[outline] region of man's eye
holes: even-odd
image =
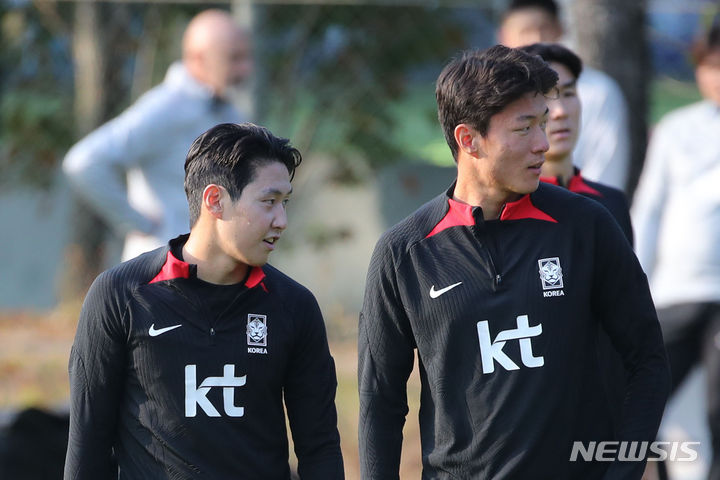
[[[283,206],[286,206],[288,203],[290,199],[288,198],[284,199],[282,202]]]

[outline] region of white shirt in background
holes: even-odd
[[[650,280],[650,285],[656,304],[659,308],[686,302],[720,301],[720,107],[708,101],[702,101],[676,110],[664,116],[652,133],[647,156],[631,211],[634,228],[637,255]]]

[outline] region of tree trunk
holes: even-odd
[[[99,4],[95,2],[77,2],[75,6],[72,50],[74,62],[75,86],[74,114],[76,138],[80,138],[88,133],[101,122],[105,108],[102,101],[106,97],[104,87],[105,58],[102,51],[99,14]],[[66,253],[66,262],[62,285],[61,297],[70,300],[83,294],[93,279],[102,269],[102,247],[107,234],[107,229],[104,224],[85,202],[73,196],[73,214],[69,221],[70,225],[71,237]]]
[[[648,87],[651,68],[645,26],[646,0],[570,0],[570,24],[573,28],[578,52],[586,63],[607,73],[618,82],[627,100],[630,135],[630,168],[626,190],[630,199],[635,187],[643,164],[647,142],[647,133]]]

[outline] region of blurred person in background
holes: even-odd
[[[85,298],[70,358],[70,430],[65,471],[65,480],[142,479],[238,479],[289,480],[287,421],[293,440],[301,480],[342,480],[344,476],[335,404],[337,381],[321,312],[312,292],[266,263],[287,225],[286,205],[292,193],[291,180],[302,159],[299,151],[264,128],[248,124],[220,124],[201,135],[192,145],[185,161],[185,186],[191,226],[189,234],[178,236],[160,248],[123,263],[99,275]]]
[[[713,457],[708,478],[720,479],[720,23],[717,16],[711,27],[693,47],[696,81],[703,100],[667,113],[653,130],[645,162],[631,210],[635,232],[637,254],[648,276],[663,332],[671,368],[674,392],[678,389],[694,365],[702,364],[707,371],[707,419],[712,440]]]
[[[146,93],[120,115],[89,134],[70,149],[63,162],[63,169],[77,193],[104,219],[113,230],[126,238],[121,259],[125,260],[164,244],[165,240],[186,231],[188,219],[183,182],[182,162],[192,141],[205,130],[219,123],[244,121],[245,117],[228,101],[233,90],[248,80],[252,70],[251,47],[249,33],[239,27],[228,12],[212,9],[201,12],[192,19],[185,30],[182,43],[182,61],[171,64],[163,82]]]
[[[574,150],[574,164],[582,170],[583,177],[625,191],[630,163],[630,145],[627,106],[620,87],[611,77],[604,73],[586,66],[578,80],[577,89],[582,105],[581,125],[582,129]],[[564,32],[557,4],[554,0],[511,0],[508,7],[502,16],[497,34],[498,42],[511,47],[519,47],[539,42],[561,42]]]
[[[577,165],[575,154],[575,147],[585,125],[581,125],[581,113],[583,106],[578,94],[578,81],[583,71],[582,60],[570,49],[560,44],[552,43],[536,43],[522,48],[525,52],[542,57],[559,76],[558,85],[556,94],[550,95],[547,100],[549,112],[546,130],[549,146],[542,168],[541,181],[561,186],[571,191],[598,201],[611,213],[622,229],[628,241],[633,245],[633,235],[628,202],[624,192],[614,187],[586,179],[583,173]]]

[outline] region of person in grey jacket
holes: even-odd
[[[74,189],[125,241],[122,257],[125,260],[164,244],[165,240],[187,231],[189,226],[183,183],[183,163],[187,150],[196,137],[214,125],[227,122],[237,123],[247,120],[228,100],[234,88],[242,84],[250,75],[252,68],[249,34],[239,26],[226,11],[212,9],[201,12],[190,21],[183,35],[182,60],[171,65],[163,82],[146,93],[120,115],[89,134],[70,149],[63,162],[63,169]]]

